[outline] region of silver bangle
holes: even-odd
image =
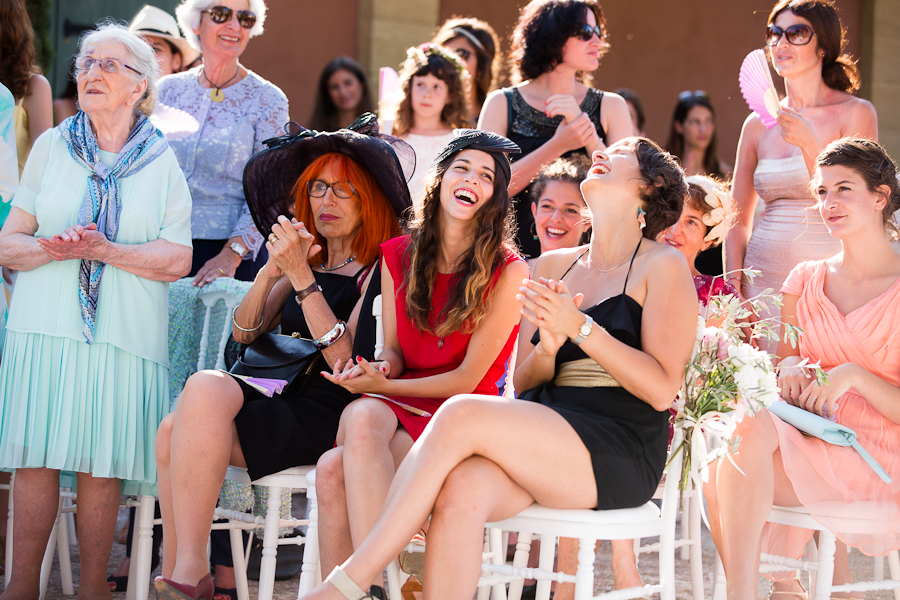
[[[339,319],[331,330],[313,342],[314,346],[319,349],[323,349],[328,347],[340,339],[346,330],[346,326],[344,322]]]
[[[232,312],[232,321],[234,326],[241,331],[246,332],[253,332],[258,330],[263,325],[264,319],[264,315],[261,316],[260,322],[256,327],[248,329],[242,327],[236,322],[235,318],[235,314],[236,310]]]

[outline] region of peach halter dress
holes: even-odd
[[[884,417],[852,388],[837,400],[836,420],[856,431],[860,443],[892,477],[893,484],[885,484],[852,448],[832,445],[816,438],[805,436],[773,415],[785,468],[797,495],[813,517],[834,532],[839,539],[871,556],[878,556],[900,547],[900,426]],[[824,293],[826,266],[823,260],[802,262],[793,269],[784,284],[781,292],[799,296],[797,319],[805,331],[800,340],[800,355],[813,361],[819,360],[826,371],[845,363],[855,363],[894,386],[900,386],[900,278],[886,292],[844,316]],[[763,539],[763,551],[799,558],[812,531],[767,524]],[[841,518],[863,518],[878,524],[865,534],[841,531]]]

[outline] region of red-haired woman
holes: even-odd
[[[233,336],[245,345],[280,324],[283,334],[299,333],[305,338],[333,340],[322,352],[328,365],[355,355],[372,356],[374,344],[374,320],[363,317],[371,314],[371,302],[380,287],[377,279],[367,295],[381,243],[400,234],[398,217],[410,204],[404,174],[390,143],[383,138],[346,131],[285,137],[251,159],[245,171],[249,202],[257,223],[274,223],[269,230],[260,224],[260,231],[268,235],[269,260],[234,313]],[[164,531],[163,577],[156,580],[157,597],[168,598],[187,588],[191,597],[213,597],[206,548],[213,512],[228,464],[247,468],[252,480],[297,465],[314,464],[322,453],[333,447],[342,410],[357,396],[315,374],[307,382],[301,394],[285,393],[269,398],[223,372],[205,370],[190,377],[175,409],[161,424],[157,438],[159,492]],[[296,182],[272,185],[273,180]]]

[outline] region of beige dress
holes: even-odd
[[[802,155],[781,159],[760,159],[754,174],[754,186],[759,196],[765,203],[765,212],[751,235],[745,256],[743,268],[762,271],[751,284],[745,279],[741,291],[745,298],[752,297],[769,288],[778,294],[792,269],[803,261],[825,259],[841,251],[841,243],[830,235],[816,207],[816,203],[809,188],[810,178]],[[761,340],[760,346],[772,354],[777,350],[777,343]],[[771,311],[761,316],[765,317],[780,316],[780,309],[773,306]]]

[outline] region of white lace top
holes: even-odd
[[[199,123],[199,130],[194,134],[170,141],[187,181],[192,196],[193,206],[191,219],[194,239],[223,239],[240,236],[251,251],[246,258],[255,257],[265,241],[256,229],[244,197],[242,179],[244,166],[253,154],[263,149],[263,140],[283,134],[283,127],[289,121],[287,97],[278,87],[250,71],[244,79],[223,90],[225,97],[221,103],[212,102],[209,89],[199,85],[200,66],[191,70],[162,78],[159,83],[159,102],[184,111],[195,117]]]

